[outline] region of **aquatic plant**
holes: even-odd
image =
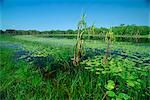
[[[107,64],[108,61],[109,51],[110,46],[114,38],[113,36],[112,27],[111,29],[110,27],[109,32],[108,31],[105,35],[105,41],[107,45],[104,58],[103,61],[104,64]]]
[[[86,27],[85,16],[85,12],[81,17],[80,21],[79,21],[77,26],[78,28],[77,38],[76,43],[74,50],[74,55],[73,64],[76,65],[80,62],[81,58],[81,49],[83,41],[83,35],[86,31]]]

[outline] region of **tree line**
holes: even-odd
[[[149,35],[150,33],[150,26],[144,26],[130,25],[126,25],[122,24],[118,26],[111,27],[112,29],[112,33],[113,31],[114,35],[124,35],[131,36],[135,35],[133,36],[140,35]],[[42,34],[77,34],[77,30],[70,30],[72,29],[66,30],[54,30],[46,31],[30,30],[19,30],[11,29],[7,29],[5,30],[0,30],[0,34],[5,34],[20,35],[27,35]],[[88,34],[95,35],[105,35],[109,30],[109,28],[99,27],[101,28],[94,28],[94,33],[92,32],[90,32],[91,27],[89,27],[86,29],[90,31],[86,34],[90,33]]]

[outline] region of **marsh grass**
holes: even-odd
[[[0,89],[0,93],[2,100],[4,99],[8,100],[15,99],[43,99],[41,100],[48,99],[94,99],[103,98],[101,97],[105,94],[102,94],[102,90],[100,90],[98,77],[97,79],[95,75],[96,74],[92,74],[87,71],[83,69],[73,69],[64,71],[60,70],[56,73],[55,77],[47,79],[40,74],[38,70],[33,67],[33,65],[31,65],[23,61],[16,62],[14,63],[11,57],[11,55],[13,51],[12,49],[2,48],[1,49],[1,53],[0,57],[1,57],[0,61],[1,63],[0,78],[1,82]]]
[[[93,71],[89,71],[84,68],[87,66],[82,65],[75,67],[71,63],[70,59],[73,55],[73,46],[69,45],[76,42],[73,40],[64,40],[64,46],[62,40],[52,39],[45,39],[33,36],[15,36],[11,37],[3,36],[3,39],[1,36],[0,40],[6,41],[17,42],[21,43],[23,45],[23,49],[32,51],[34,56],[41,56],[52,55],[55,59],[55,66],[59,68],[55,73],[51,74],[43,74],[40,68],[36,68],[38,67],[32,63],[29,63],[22,60],[15,62],[12,56],[16,49],[0,47],[0,75],[0,95],[3,100],[10,100],[14,99],[23,100],[42,100],[59,99],[63,100],[70,99],[68,100],[87,99],[99,100],[112,99],[108,95],[112,96],[114,94],[106,89],[108,88],[110,83],[114,84],[112,81],[108,81],[113,79],[116,87],[119,80],[120,84],[118,90],[114,90],[115,94],[122,93],[122,90],[127,90],[123,92],[127,93],[130,98],[134,100],[139,99],[138,96],[142,100],[146,100],[149,95],[149,87],[148,82],[149,73],[148,75],[149,65],[146,69],[142,69],[142,74],[139,70],[141,76],[142,84],[142,90],[138,91],[137,88],[128,87],[124,87],[124,82],[120,77],[114,78],[115,77],[110,78],[109,74],[103,75],[105,74],[97,74]],[[142,48],[138,46],[130,44],[125,45],[121,45],[127,43],[121,43],[116,45],[113,49],[122,48],[128,51],[133,51],[133,46],[137,49],[134,51],[138,51],[146,53],[149,51],[148,48]],[[96,41],[95,43],[90,43],[85,45],[86,47],[99,48],[105,45],[100,42]],[[138,72],[138,67],[137,69],[131,70],[131,72]],[[128,80],[128,84],[132,86],[132,83]],[[124,94],[120,94],[120,96],[127,96]],[[116,61],[115,63],[120,64],[120,63]],[[128,67],[131,64],[126,64]],[[129,52],[128,54],[133,53]],[[114,65],[112,64],[111,68]],[[100,59],[97,60],[100,61]]]

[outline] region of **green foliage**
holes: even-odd
[[[102,56],[95,56],[94,58],[88,59],[80,63],[82,65],[80,66],[85,66],[85,70],[86,69],[92,72],[93,72],[99,76],[99,79],[102,79],[104,84],[104,86],[106,90],[106,94],[110,97],[114,97],[118,99],[119,100],[123,99],[127,100],[134,95],[136,95],[135,91],[142,91],[143,94],[146,88],[147,87],[143,86],[143,83],[144,81],[146,86],[147,84],[149,75],[148,74],[144,74],[147,76],[142,75],[145,73],[148,73],[148,69],[147,71],[145,70],[149,67],[147,66],[139,65],[137,69],[137,67],[135,64],[135,63],[128,59],[125,59],[121,57],[109,57],[108,59],[109,61],[107,65],[103,64],[101,61]],[[146,96],[147,94],[145,93],[144,95]],[[123,93],[121,92],[124,91]],[[143,79],[145,80],[142,80]]]
[[[84,13],[81,17],[80,21],[78,23],[77,28],[78,26],[77,38],[74,50],[74,53],[73,64],[76,65],[80,62],[81,58],[81,51],[82,53],[81,49],[82,51],[83,36],[83,35],[86,31],[86,24],[85,19],[85,15]]]
[[[115,97],[115,93],[112,91],[108,91],[106,92],[109,97]]]
[[[149,74],[150,66],[148,65],[141,64],[141,59],[149,59],[148,57],[144,56],[140,59],[134,60],[127,58],[122,58],[124,57],[110,55],[108,59],[108,64],[106,65],[102,63],[102,59],[104,55],[94,56],[85,60],[80,63],[80,69],[73,69],[72,65],[69,62],[69,57],[73,56],[73,52],[71,52],[75,43],[75,39],[63,39],[47,38],[32,36],[27,36],[21,35],[23,36],[1,36],[0,39],[2,41],[10,41],[8,43],[17,43],[21,44],[23,50],[31,51],[33,52],[32,56],[46,56],[51,55],[56,58],[56,63],[58,61],[62,61],[66,62],[54,66],[58,66],[63,68],[67,67],[67,69],[62,69],[57,71],[56,76],[48,78],[41,74],[41,70],[36,68],[32,63],[28,63],[21,60],[16,62],[13,61],[16,59],[12,59],[12,55],[15,51],[11,49],[6,48],[2,48],[3,46],[1,43],[0,64],[0,92],[3,97],[7,100],[12,99],[39,99],[43,100],[48,99],[85,99],[90,100],[88,99],[100,100],[108,98],[114,100],[129,100],[131,99],[136,100],[140,99],[141,100],[146,100],[150,96],[149,89]],[[126,51],[120,53],[129,55],[133,57],[133,52],[139,52],[144,54],[148,54],[149,48],[143,48],[149,45],[143,44],[138,45],[127,43],[114,43],[111,50],[115,50],[121,48]],[[85,47],[98,48],[105,48],[104,43],[99,41],[89,42],[85,41],[86,43]],[[50,64],[51,62],[47,63]]]
[[[118,100],[123,100],[121,99],[128,100],[129,100],[130,97],[126,94],[124,93],[119,93],[117,97]]]
[[[106,81],[109,83],[106,85],[105,86],[106,89],[111,90],[115,88],[115,84],[114,81],[110,80]]]
[[[97,99],[101,99],[103,95],[100,95],[102,91],[98,90],[97,89],[99,85],[98,86],[98,81],[94,76],[90,75],[87,71],[82,70],[71,69],[76,73],[70,74],[69,75],[70,71],[64,72],[60,70],[56,75],[55,78],[46,79],[40,74],[39,70],[37,70],[31,65],[22,61],[16,62],[15,62],[11,59],[11,55],[14,51],[10,49],[5,48],[1,48],[1,55],[0,57],[4,59],[0,59],[1,63],[0,78],[1,81],[0,90],[2,97],[3,95],[2,99],[43,99],[41,100],[50,99],[80,99],[80,98],[84,99],[88,99],[92,98]]]
[[[105,40],[108,44],[108,42],[112,42],[114,39],[114,33],[112,32],[112,28],[110,28],[108,32],[104,35],[107,35],[105,36]]]
[[[114,35],[137,35],[137,33],[140,35],[149,35],[150,27],[148,26],[142,26],[132,25],[128,25],[120,24],[122,25],[112,27],[112,31],[114,32]],[[0,30],[0,34],[11,34],[24,35],[28,35],[43,34],[76,34],[76,31],[78,30],[71,30],[71,29],[64,31],[66,30],[49,30],[45,31],[29,30],[21,30],[7,29],[6,31],[2,30]],[[108,29],[103,27],[97,28],[95,27],[88,27],[88,29],[94,28],[95,32],[93,33],[98,34],[106,34],[108,31]],[[77,24],[80,25],[82,24],[86,25],[87,24],[83,21],[81,21]],[[83,14],[84,16],[80,18],[84,20],[85,14]],[[95,24],[91,25],[93,26]]]
[[[150,41],[150,36],[149,38],[150,31],[150,27],[148,26],[144,26],[130,25],[120,24],[122,25],[112,27],[112,31],[114,34],[116,41],[120,41],[125,42],[123,41],[130,42],[139,42],[137,43],[143,42],[145,43]],[[2,30],[0,30],[0,34],[4,34],[19,35],[41,35],[45,37],[61,37],[76,38],[76,32],[77,34],[78,30],[70,30],[72,29],[66,30],[49,30],[45,31],[29,30],[21,30],[7,29],[6,31]],[[109,31],[109,28],[99,27],[101,28],[95,27],[94,28],[94,24],[91,26],[86,28],[86,23],[84,19],[85,15],[84,13],[79,22],[78,25],[79,28],[81,26],[82,28],[84,27],[87,31],[88,29],[88,35],[84,35],[84,38],[93,39],[99,39],[104,40],[105,38],[105,33],[106,35]],[[81,23],[82,24],[84,25],[82,27]]]

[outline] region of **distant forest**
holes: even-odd
[[[120,24],[122,25],[112,27],[112,32],[113,30],[114,35],[126,35],[130,36],[133,35],[131,36],[136,35],[149,35],[150,33],[150,26],[142,26],[132,25],[128,25]],[[72,29],[66,30],[54,30],[46,31],[30,30],[19,30],[11,29],[8,29],[4,30],[0,30],[0,34],[5,34],[20,35],[29,35],[44,34],[76,34],[77,32],[77,30],[70,30]],[[109,28],[103,28],[105,27],[98,28],[94,28],[94,32],[90,32],[91,27],[88,27],[87,29],[87,33],[89,34],[102,35],[106,34],[108,32]]]

